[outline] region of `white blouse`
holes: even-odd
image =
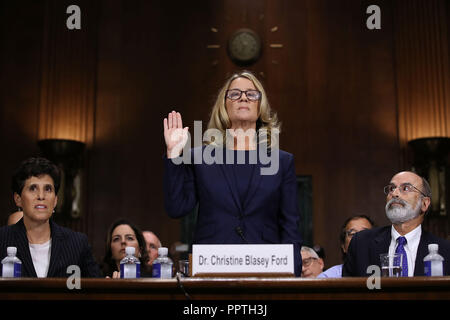
[[[51,239],[45,243],[41,244],[33,244],[29,243],[30,251],[33,263],[37,276],[37,277],[42,278],[47,277],[48,270],[50,261],[51,245]]]

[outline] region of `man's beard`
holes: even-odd
[[[397,198],[394,198],[387,202],[385,208],[386,214],[389,220],[394,224],[399,224],[413,219],[417,217],[421,213],[422,199],[419,199],[415,208],[412,208],[411,204],[401,199]],[[404,206],[396,206],[390,207],[394,203],[399,203]]]

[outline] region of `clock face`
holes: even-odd
[[[238,64],[249,64],[256,61],[259,57],[261,52],[261,42],[257,34],[251,30],[247,29],[240,29],[233,34],[230,38],[228,44],[228,52],[232,60]]]

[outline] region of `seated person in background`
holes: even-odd
[[[16,224],[23,216],[23,212],[21,211],[17,211],[9,215],[7,223],[8,227],[10,225]]]
[[[302,277],[309,278],[316,278],[323,270],[324,263],[323,261],[312,248],[304,246],[301,247],[302,267]]]
[[[146,247],[146,243],[140,229],[126,219],[119,219],[113,223],[110,227],[106,237],[105,250],[105,255],[103,261],[102,270],[104,277],[120,278],[120,261],[126,256],[125,249],[127,247],[135,247],[135,256],[141,261],[140,272],[141,277],[151,277],[151,270],[147,263],[149,259],[148,253]]]
[[[57,166],[45,158],[31,158],[23,161],[12,177],[12,189],[15,203],[23,212],[23,218],[13,225],[0,228],[0,256],[6,256],[7,247],[12,246],[17,248],[17,257],[22,261],[22,277],[67,277],[67,266],[76,265],[80,268],[82,277],[100,277],[100,272],[98,266],[93,257],[87,236],[60,226],[53,222],[51,218],[57,203],[57,194],[60,184],[60,172]]]
[[[319,258],[321,258],[324,263],[324,269],[325,267],[325,257],[326,257],[324,248],[318,244],[315,244],[312,248],[317,254]]]
[[[144,237],[146,244],[147,251],[149,255],[149,259],[147,263],[147,264],[151,266],[153,262],[158,256],[158,249],[162,246],[161,242],[157,236],[151,231],[143,231],[142,233]]]
[[[348,218],[344,223],[341,229],[340,237],[341,249],[343,260],[345,260],[345,256],[347,252],[350,242],[355,233],[367,229],[371,229],[374,224],[372,220],[366,215],[357,215]],[[339,264],[341,265],[336,265],[319,274],[317,278],[342,278],[342,270],[343,264]]]
[[[450,242],[439,238],[423,230],[421,225],[430,206],[431,200],[431,189],[425,178],[418,176],[415,172],[405,171],[393,176],[390,182],[384,189],[386,196],[386,214],[392,225],[359,232],[354,235],[350,243],[343,268],[343,276],[367,276],[367,267],[371,265],[378,265],[381,269],[380,254],[387,253],[399,253],[403,255],[402,276],[424,276],[423,258],[428,254],[428,244],[439,244],[439,254],[444,257],[444,275],[450,275]]]

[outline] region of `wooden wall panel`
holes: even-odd
[[[450,73],[449,54],[448,13],[445,0],[435,0],[425,1],[421,0],[403,1],[396,1],[396,30],[395,35],[396,65],[398,92],[399,126],[399,138],[404,147],[409,140],[425,137],[440,136],[448,137],[450,133]]]
[[[180,231],[179,222],[168,217],[163,208],[162,183],[162,158],[164,153],[162,123],[163,117],[173,109],[188,115],[196,91],[202,91],[202,70],[198,66],[201,61],[206,62],[199,53],[200,47],[206,55],[206,42],[203,37],[199,38],[198,33],[205,34],[208,30],[199,24],[204,16],[201,6],[190,4],[173,11],[173,5],[153,2],[104,1],[100,16],[98,84],[96,118],[95,144],[91,161],[91,170],[93,178],[91,212],[91,224],[96,226],[94,249],[100,256],[103,251],[105,234],[109,225],[119,217],[126,217],[144,229],[151,229],[158,235],[165,246],[169,246],[178,239]],[[184,29],[191,32],[183,33]],[[187,11],[193,13],[184,15]]]
[[[24,8],[22,3],[2,1],[0,5],[1,42],[0,59],[0,82],[1,86],[0,109],[0,147],[2,156],[0,162],[0,199],[1,225],[6,224],[8,214],[16,210],[11,191],[11,180],[12,172],[22,160],[37,153],[38,149],[36,142],[38,123],[38,111],[40,92],[40,65],[42,42],[42,30],[44,22],[43,15],[44,10],[43,1],[32,1]]]
[[[44,11],[44,26],[42,30],[41,77],[40,85],[41,85],[39,106],[38,129],[37,139],[66,139],[80,141],[87,144],[87,150],[81,159],[86,159],[93,142],[95,106],[96,74],[98,29],[97,24],[98,9],[95,2],[87,1],[76,2],[80,10],[81,29],[68,29],[66,22],[70,15],[66,13],[68,7],[74,3],[70,1],[46,1],[43,5]],[[80,212],[80,218],[62,222],[65,226],[82,232],[89,233],[88,213],[89,195],[87,186],[90,184],[87,160],[83,160],[81,173],[82,181]]]
[[[38,139],[67,139],[80,141],[92,145],[94,122],[94,104],[96,73],[97,11],[95,2],[87,1],[78,1],[76,5],[80,7],[81,29],[69,30],[66,26],[66,21],[70,15],[66,13],[67,8],[71,5],[72,1],[46,1],[44,7],[44,16],[43,43],[41,68],[41,92],[39,108]]]
[[[399,166],[396,118],[395,91],[395,80],[393,71],[391,9],[389,1],[381,4],[384,17],[382,31],[370,31],[365,28],[365,10],[368,4],[351,1],[330,2],[326,1],[305,1],[296,3],[288,2],[272,2],[274,9],[270,11],[271,19],[279,21],[277,33],[273,35],[284,48],[274,53],[277,57],[264,61],[267,65],[267,84],[272,103],[283,123],[281,139],[281,147],[295,155],[297,173],[312,175],[314,242],[324,247],[327,255],[327,265],[340,262],[339,229],[345,218],[351,215],[363,213],[370,215],[380,224],[385,224],[383,186]],[[274,65],[272,59],[280,62]]]
[[[419,0],[411,1],[397,1],[395,8],[395,48],[396,76],[398,105],[399,141],[404,154],[403,159],[405,166],[411,166],[413,158],[412,151],[407,149],[407,142],[414,139],[428,137],[448,137],[450,133],[450,79],[449,46],[450,32],[448,19],[450,15],[448,1],[440,0],[423,1]],[[425,220],[423,225],[427,230],[444,238],[449,238],[450,220],[448,216],[437,216],[429,215]]]

